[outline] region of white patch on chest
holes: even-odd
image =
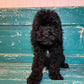
[[[46,53],[46,57],[50,57],[49,50],[47,50]]]

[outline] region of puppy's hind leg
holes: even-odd
[[[61,68],[69,68],[69,66],[66,62],[65,64],[65,56],[63,54],[63,62],[61,64]]]
[[[61,66],[61,68],[69,68],[69,65],[66,63],[62,63]]]

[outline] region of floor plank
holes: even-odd
[[[26,78],[30,75],[31,71],[31,65],[33,64],[29,63],[0,63],[0,83],[2,84],[6,84],[4,83],[9,84],[26,84]],[[48,73],[49,75],[48,71],[46,71],[45,67],[43,71],[44,75],[43,73],[43,78],[40,84],[57,84],[55,83],[60,84],[84,84],[84,64],[69,64],[70,68],[68,69],[61,69],[61,71],[60,71],[64,78],[64,80],[62,81],[53,81],[50,79]]]
[[[39,83],[42,84],[84,84],[83,82],[77,81],[59,81],[47,80],[43,80]],[[10,80],[11,81],[7,80],[0,80],[0,83],[3,84],[26,84],[26,81],[22,81]]]
[[[33,54],[2,54],[4,53],[0,54],[0,62],[3,62],[1,63],[6,62],[8,62],[11,63],[9,62],[13,63],[17,62],[22,63],[29,63],[33,62]],[[80,56],[79,54],[77,55],[66,55],[65,62],[68,63],[80,63],[84,64],[84,54]]]

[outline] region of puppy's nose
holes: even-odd
[[[46,37],[48,37],[48,34],[43,35]]]

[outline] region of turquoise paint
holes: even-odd
[[[70,84],[73,84],[73,81],[54,81],[56,82],[52,81],[47,81],[43,80],[40,84],[53,84],[51,83],[56,84],[68,84],[66,83]],[[9,84],[26,84],[26,81],[19,81],[9,80],[11,81],[7,80],[3,80],[5,81],[0,80],[0,83],[2,84],[6,84],[4,83]],[[78,83],[75,81],[74,80],[74,84],[83,84],[83,82],[78,82]],[[76,82],[77,83],[75,83],[75,82]]]
[[[12,62],[10,63],[18,62],[25,63],[29,63],[33,62],[33,56],[29,55],[24,56],[26,55],[0,55],[0,62],[10,62],[8,63]],[[76,57],[78,56],[66,56],[66,58],[65,62],[68,63],[76,63],[74,64],[79,63],[83,64],[84,62],[84,55],[83,57],[81,56]]]
[[[41,8],[34,8],[28,9],[30,8],[24,8],[10,9],[4,8],[6,9],[0,9],[0,84],[26,84],[26,79],[29,75],[31,71],[31,67],[33,59],[33,52],[31,43],[30,38],[30,32],[32,28],[32,24],[35,13]],[[55,8],[45,8],[47,9],[51,9],[56,11],[59,15],[62,22],[63,34],[63,41],[64,41],[63,45],[64,49],[64,53],[66,57],[66,63],[69,63],[70,68],[68,69],[61,69],[61,73],[64,77],[64,80],[62,81],[58,81],[50,80],[50,79],[47,72],[44,72],[43,79],[40,84],[78,84],[84,84],[84,17],[84,7],[59,7]]]
[[[12,63],[7,62],[3,62],[1,63],[0,61],[0,67],[16,67],[21,68],[19,67],[28,68],[30,67],[31,69],[32,63],[22,63],[16,62],[14,63],[10,62]],[[77,68],[78,67],[79,68],[84,67],[84,64],[75,63],[77,64],[71,63],[73,64],[69,64],[70,68],[74,68],[72,67]],[[67,70],[67,69],[66,68],[66,70]]]
[[[0,53],[26,53],[31,54],[33,53],[30,39],[30,34],[32,27],[31,25],[27,26],[0,26],[1,31],[0,32],[0,42],[1,40],[0,47]],[[80,36],[81,34],[78,32],[81,31],[84,26],[72,26],[74,25],[70,26],[65,26],[64,25],[62,26],[63,30],[64,34],[63,32],[64,45],[63,43],[64,49],[64,54],[67,55],[71,55],[76,54],[74,55],[79,54],[84,54],[83,52],[84,48],[84,40],[83,36],[81,39]],[[84,36],[84,33],[81,35]]]
[[[14,64],[15,64],[14,62],[13,66],[9,66],[8,68],[8,66],[4,66],[0,67],[0,81],[1,79],[5,80],[3,79],[10,80],[14,80],[12,79],[19,80],[25,80],[27,76],[28,77],[29,76],[31,71],[31,67],[29,67],[25,66],[27,67],[21,66],[16,67]],[[71,67],[68,69],[61,69],[61,71],[60,71],[62,75],[63,75],[65,80],[64,81],[70,80],[77,81],[78,80],[79,81],[83,81],[84,76],[83,69],[84,71],[84,67]],[[48,80],[46,79],[50,80],[49,75],[49,73],[48,72],[44,70],[43,75],[43,80]],[[79,65],[81,66],[80,63]]]
[[[3,84],[26,84],[26,81],[22,81],[10,80],[11,81],[7,80],[2,81],[4,80],[0,80],[0,83]]]
[[[10,64],[11,63],[7,63],[9,65],[2,66],[0,66],[0,81],[3,80],[5,80],[1,82],[4,82],[7,80],[10,82],[13,81],[11,82],[15,81],[16,83],[22,81],[26,81],[26,79],[30,74],[31,70],[30,63],[28,68],[28,66],[25,66],[26,64],[25,62],[25,65],[24,64],[16,63],[12,63],[11,65],[13,66],[7,66],[10,65]],[[68,83],[73,84],[73,82],[78,82],[80,84],[81,81],[83,84],[84,80],[84,76],[83,69],[84,71],[84,66],[83,66],[79,64],[80,65],[77,65],[81,67],[74,67],[76,66],[71,67],[68,69],[61,69],[60,73],[61,71],[61,73],[64,77],[64,81],[57,81],[59,80],[55,81],[54,81],[50,79],[48,74],[50,74],[48,72],[44,70],[42,82],[40,83],[44,84],[50,82],[50,84],[53,83],[62,84],[66,84],[66,83],[70,84]],[[20,66],[16,66],[16,64],[18,65]],[[5,83],[1,83],[3,84]]]
[[[31,24],[33,20],[35,13],[41,8],[30,8],[32,9],[24,8],[21,8],[17,9],[0,9],[0,16],[1,14],[0,19],[0,25],[3,25],[3,23],[7,23],[9,25],[20,25]],[[65,24],[73,24],[71,23],[79,24],[83,24],[84,20],[82,17],[83,17],[84,10],[83,12],[84,8],[84,7],[72,7],[74,8],[70,7],[65,7],[67,8],[63,7],[60,7],[56,8],[49,8],[53,10],[54,10],[58,13],[61,18],[62,23]],[[47,9],[49,9],[48,7]]]

